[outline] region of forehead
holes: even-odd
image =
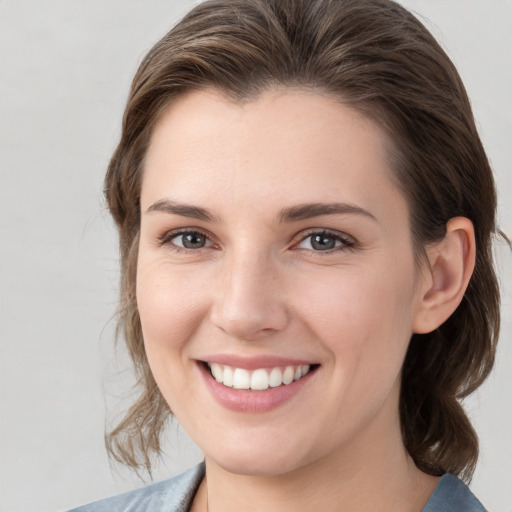
[[[275,208],[306,202],[343,201],[385,209],[392,203],[399,204],[406,215],[407,209],[401,194],[393,182],[388,156],[389,138],[377,124],[329,95],[308,90],[268,90],[250,102],[235,102],[215,90],[190,92],[173,102],[163,114],[155,128],[147,154],[143,180],[141,203],[142,209],[165,195],[187,202],[208,202],[215,208],[230,203],[242,205],[254,203],[255,207]]]

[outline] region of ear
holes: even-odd
[[[449,318],[461,302],[474,269],[476,253],[474,229],[471,221],[463,217],[451,218],[447,225],[446,236],[439,242],[426,249],[429,266],[425,265],[418,292],[418,302],[413,321],[413,332],[420,334],[428,333],[436,329]]]

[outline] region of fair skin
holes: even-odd
[[[295,511],[299,510],[420,511],[438,481],[416,469],[402,442],[398,412],[400,371],[412,333],[432,331],[452,313],[460,301],[472,269],[475,245],[468,219],[451,219],[445,240],[427,249],[429,263],[419,269],[415,262],[409,225],[408,205],[393,182],[385,151],[390,143],[377,125],[328,96],[297,90],[272,90],[245,104],[235,103],[216,91],[194,91],[174,101],[158,122],[148,150],[141,192],[141,230],[137,277],[137,298],[148,359],[157,384],[176,417],[205,453],[206,475],[193,503],[193,511]]]

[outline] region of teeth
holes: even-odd
[[[219,364],[214,363],[210,366],[213,377],[219,382],[223,382],[223,370]]]
[[[269,379],[269,383],[270,387],[278,387],[278,386],[282,385],[282,372],[280,368],[273,368],[270,373]]]
[[[244,369],[237,368],[234,370],[232,386],[236,389],[250,389],[251,380],[250,375],[248,371]]]
[[[289,385],[293,381],[294,375],[295,372],[293,367],[289,366],[287,366],[283,374],[283,382],[285,385]]]
[[[255,390],[263,390],[268,389],[269,385],[269,376],[266,370],[262,369],[257,369],[252,373],[250,385],[250,389]]]
[[[233,379],[234,373],[232,368],[225,365],[223,373],[223,378],[221,381],[225,386],[232,387],[233,385]]]
[[[271,387],[277,387],[283,385],[288,385],[308,374],[310,370],[310,365],[276,367],[269,369],[262,368],[251,371],[241,368],[234,368],[230,366],[213,363],[207,363],[210,369],[213,377],[220,383],[224,385],[235,389],[246,390],[250,389],[257,391],[265,390]]]

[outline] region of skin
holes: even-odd
[[[380,127],[327,95],[295,90],[271,90],[244,104],[234,103],[217,91],[193,91],[173,102],[158,122],[148,150],[141,192],[141,231],[137,277],[137,298],[147,355],[156,382],[180,423],[205,453],[207,476],[195,498],[193,510],[225,511],[367,510],[420,511],[438,480],[419,471],[409,457],[401,439],[398,409],[401,368],[412,332],[431,331],[449,316],[460,300],[471,271],[472,250],[471,227],[468,219],[454,219],[443,244],[429,249],[430,268],[415,266],[407,203],[393,183],[386,155],[389,142]],[[273,356],[304,360],[319,365],[299,392],[277,408],[257,413],[228,410],[213,399],[197,363],[215,354],[246,357]],[[311,203],[351,205],[347,212],[315,214],[303,219],[281,218],[283,210]],[[184,249],[182,232],[201,232],[207,241],[203,247]],[[327,233],[335,248],[322,252],[312,245],[311,233]],[[211,218],[194,218],[189,210],[172,211],[160,205],[191,205],[206,210]]]

